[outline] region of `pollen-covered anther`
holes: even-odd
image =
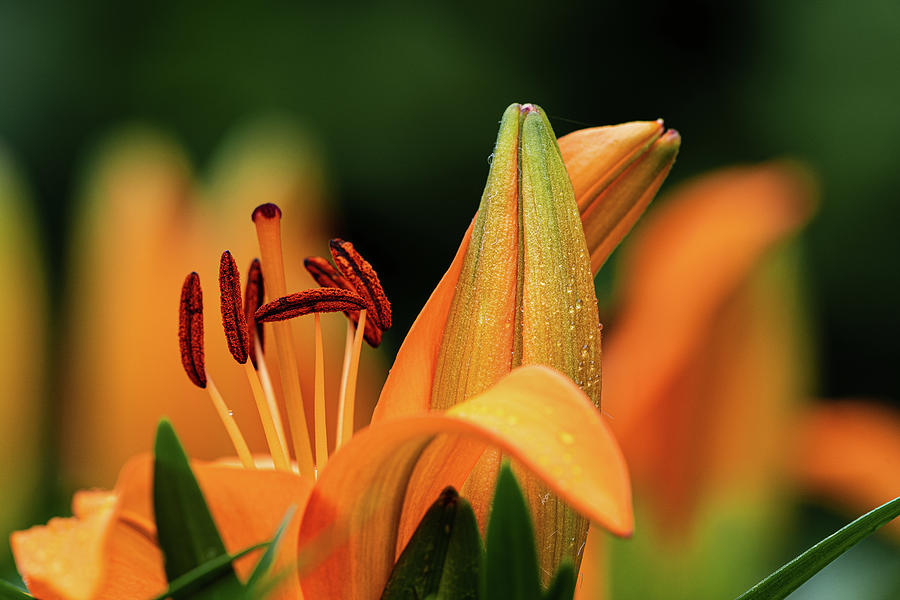
[[[332,287],[356,291],[354,285],[345,277],[326,259],[322,257],[313,256],[304,259],[304,266],[316,282],[323,287]],[[373,319],[369,318],[365,321],[364,336],[367,343],[373,347],[378,347],[382,340],[382,332]],[[350,319],[354,326],[358,326],[360,316],[358,310],[345,311],[346,316]]]
[[[264,283],[260,260],[254,257],[248,270],[247,282],[244,294],[244,313],[248,328],[248,340],[251,359],[256,367],[256,362],[254,349],[255,345],[255,339],[259,340],[260,348],[264,348],[264,336],[262,324],[255,321],[255,312],[264,302]]]
[[[345,277],[325,258],[316,256],[311,256],[304,259],[304,266],[319,286],[340,288],[355,291],[353,284]]]
[[[314,288],[278,298],[262,306],[256,311],[255,316],[257,322],[281,321],[294,318],[313,313],[335,312],[364,309],[365,305],[363,298],[353,291],[339,288]]]
[[[204,355],[203,340],[203,316],[202,293],[198,273],[192,272],[186,277],[182,288],[179,311],[179,342],[182,364],[186,373],[191,381],[200,388],[206,388],[207,384]]]
[[[391,327],[391,305],[382,287],[379,279],[372,265],[359,254],[350,242],[337,238],[330,241],[330,250],[336,266],[340,271],[353,285],[358,293],[365,301],[369,319],[373,320],[379,329],[386,330]]]
[[[234,259],[228,250],[221,255],[219,275],[222,321],[229,350],[239,365],[247,362],[250,348],[247,321],[243,308],[242,296],[240,284],[240,275]]]

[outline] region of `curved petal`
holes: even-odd
[[[312,548],[324,539],[332,551],[302,578],[303,592],[309,597],[378,598],[396,556],[398,529],[402,519],[418,520],[432,501],[436,481],[461,486],[459,463],[475,462],[486,444],[497,446],[539,477],[553,491],[581,513],[619,535],[630,535],[632,524],[630,486],[624,461],[611,433],[588,398],[568,379],[547,367],[531,366],[517,369],[487,391],[443,413],[388,420],[360,432],[332,458],[318,480],[309,501],[300,532],[300,548]],[[406,491],[419,457],[436,440],[441,440],[454,455],[444,457],[448,470],[436,469],[427,487]]]
[[[592,270],[596,273],[612,252],[634,225],[651,201],[671,169],[680,146],[680,135],[674,130],[665,130],[662,120],[648,122],[634,122],[617,125],[580,130],[559,138],[559,147],[571,179],[584,226],[585,236],[590,253]]]
[[[51,519],[46,525],[12,533],[10,540],[18,571],[32,594],[44,600],[90,600],[95,597],[105,575],[105,543],[116,521],[117,507],[115,496],[109,496],[104,506],[96,506],[82,517]]]
[[[594,127],[576,131],[559,138],[558,144],[567,168],[579,206],[580,212],[584,213],[592,204],[596,197],[606,188],[651,146],[665,131],[665,127],[661,121],[632,122],[611,126]]]
[[[794,462],[794,471],[801,484],[811,491],[824,497],[855,514],[868,510],[900,495],[900,410],[869,402],[843,401],[816,406],[799,427],[797,455]],[[887,527],[895,536],[900,536],[900,522],[896,521]]]

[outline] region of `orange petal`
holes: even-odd
[[[263,469],[250,470],[236,466],[196,461],[191,464],[228,552],[237,552],[249,546],[271,539],[288,508],[293,505],[297,507],[297,511],[284,536],[284,540],[296,540],[299,529],[299,520],[312,487],[311,482],[292,473]],[[144,455],[131,460],[123,469],[116,487],[120,494],[123,514],[136,523],[152,523],[152,456]],[[292,566],[296,558],[296,544],[286,541],[280,549],[272,572]],[[285,600],[298,598],[299,589],[295,579],[290,578],[270,597]],[[255,551],[235,563],[238,574],[246,579],[261,554]]]
[[[560,151],[570,175],[583,223],[593,271],[597,271],[632,227],[651,201],[673,165],[680,146],[680,135],[674,130],[665,131],[662,120],[651,122],[638,122],[579,130],[559,139]]]
[[[110,530],[114,525],[117,512],[115,498],[111,496],[105,507],[94,510],[84,518],[54,518],[45,525],[13,533],[10,540],[18,571],[32,594],[44,600],[91,600],[101,586],[104,573],[104,546]]]
[[[844,401],[815,407],[799,428],[798,452],[794,465],[797,478],[807,489],[826,498],[855,515],[869,510],[900,495],[900,410],[867,402]],[[888,526],[893,534],[900,536],[900,521],[895,521]]]
[[[533,366],[517,369],[484,393],[443,413],[387,420],[360,432],[328,462],[310,497],[300,532],[301,548],[324,538],[334,544],[331,554],[303,577],[303,592],[309,597],[378,598],[396,557],[398,529],[402,519],[418,520],[432,501],[433,484],[406,494],[410,478],[422,452],[441,436],[461,438],[459,442],[444,442],[458,453],[446,457],[447,471],[435,470],[432,480],[461,485],[461,481],[446,481],[462,475],[456,465],[479,458],[484,444],[496,445],[543,480],[548,487],[584,515],[617,534],[630,535],[632,525],[630,487],[624,461],[612,435],[588,398],[568,379],[546,367]],[[540,502],[540,498],[529,498],[530,503]]]
[[[390,418],[423,413],[429,411],[435,369],[445,326],[474,227],[474,219],[466,232],[455,257],[408,332],[400,348],[381,393],[372,418],[373,423]]]
[[[558,142],[561,154],[566,164],[580,210],[582,214],[593,203],[594,199],[651,146],[665,131],[665,127],[661,121],[633,122],[612,126],[597,127],[579,130],[559,138]]]
[[[597,272],[609,256],[632,228],[648,206],[670,171],[680,147],[680,135],[675,130],[669,130],[653,143],[646,152],[594,198],[591,204],[583,209],[581,214],[593,272]]]
[[[604,600],[609,597],[608,577],[606,577],[606,566],[608,562],[604,533],[592,524],[588,534],[583,558],[576,585],[575,600]]]

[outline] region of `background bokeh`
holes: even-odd
[[[195,169],[202,175],[229,132],[261,114],[297,121],[318,148],[338,220],[334,233],[355,241],[377,267],[394,304],[395,326],[384,338],[392,353],[450,259],[480,197],[499,114],[512,100],[542,104],[560,135],[584,126],[662,117],[683,135],[682,152],[666,186],[715,167],[789,156],[808,163],[819,179],[821,206],[804,235],[805,281],[818,364],[817,395],[829,398],[866,396],[894,402],[900,397],[898,340],[900,336],[900,234],[900,171],[896,164],[900,117],[900,7],[895,0],[838,1],[766,0],[649,2],[575,4],[458,2],[432,4],[399,1],[381,4],[268,2],[255,5],[170,1],[124,7],[117,2],[0,2],[0,137],[30,192],[49,275],[51,339],[66,302],[68,256],[76,194],[91,153],[108,134],[127,123],[140,122],[163,131],[182,144]],[[70,490],[50,434],[42,473],[49,498],[64,498]],[[45,399],[48,430],[57,428],[58,370],[67,357],[56,352],[48,360]],[[898,560],[881,542],[872,542],[844,561],[857,571]],[[805,511],[793,552],[840,521],[819,511]],[[52,501],[35,505],[35,522],[59,507]]]

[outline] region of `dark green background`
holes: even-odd
[[[396,304],[397,326],[386,341],[395,346],[452,253],[480,195],[498,117],[511,100],[542,103],[560,134],[581,126],[661,117],[682,132],[685,145],[670,180],[680,180],[716,166],[786,156],[807,160],[822,178],[823,208],[808,233],[812,296],[822,355],[822,394],[900,397],[900,381],[896,378],[900,258],[897,146],[900,127],[900,4],[894,0],[839,1],[671,2],[660,1],[551,6],[541,3],[340,4],[273,2],[242,6],[219,3],[154,2],[125,7],[116,2],[0,2],[0,135],[21,159],[39,204],[50,259],[59,275],[76,177],[93,142],[120,123],[137,119],[162,126],[184,141],[200,169],[231,126],[261,111],[284,111],[301,119],[324,147],[334,191],[344,206],[344,235],[357,241],[379,267]]]

